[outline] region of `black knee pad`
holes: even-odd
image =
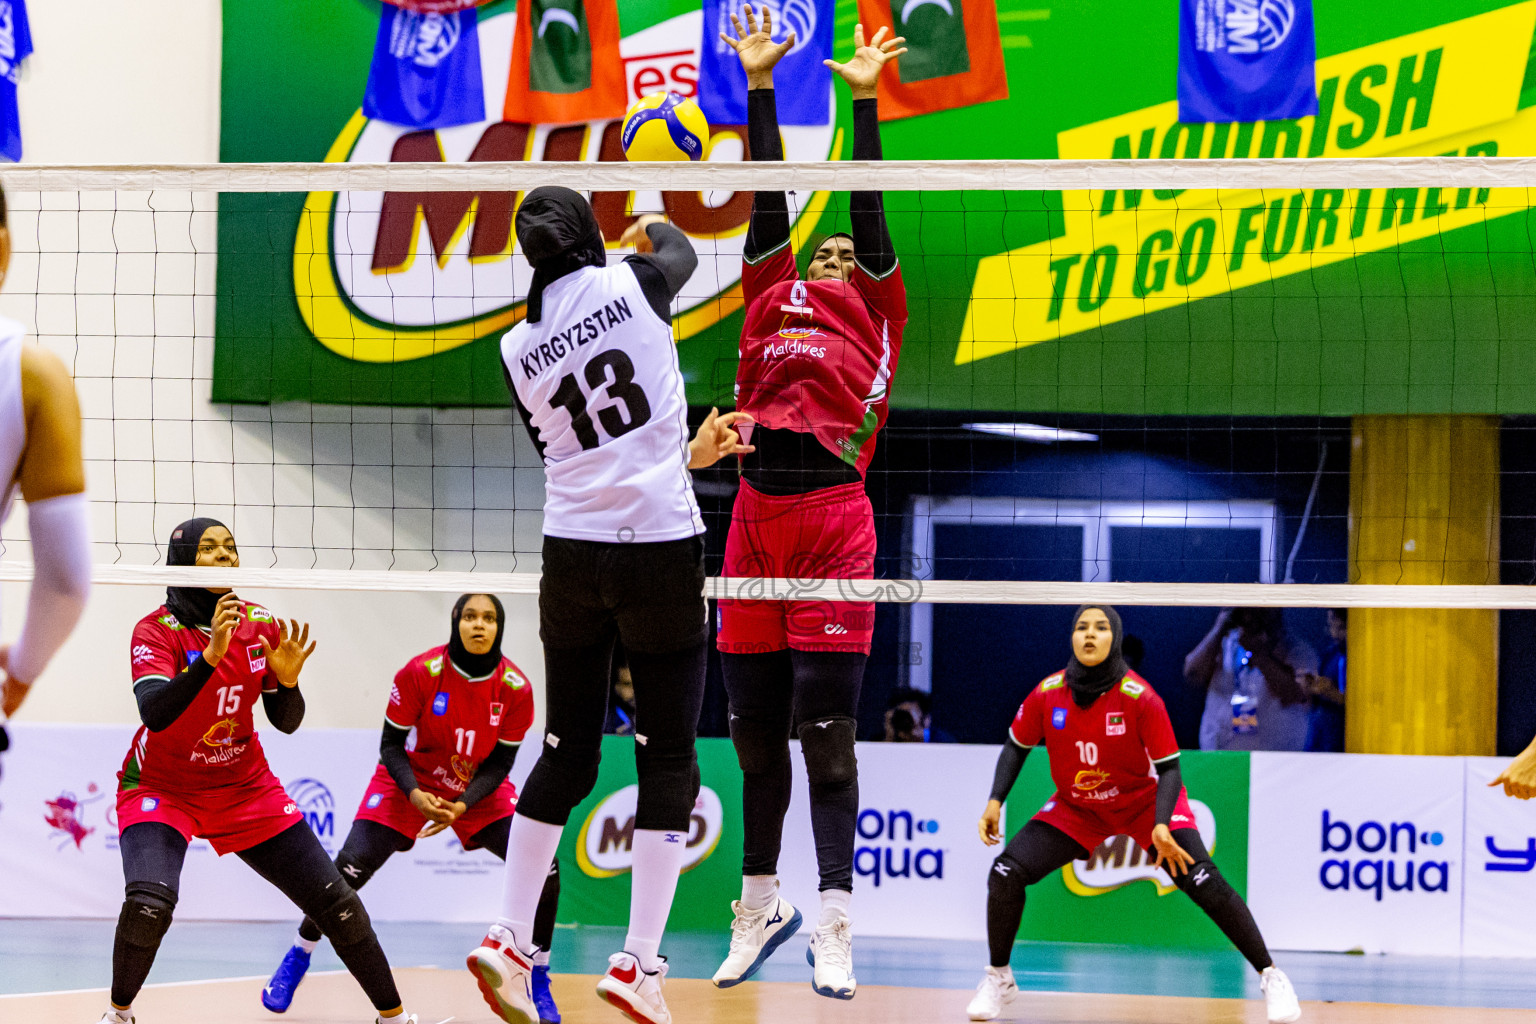
[[[770,724],[739,716],[733,711],[730,716],[730,733],[740,766],[744,774],[765,773],[782,769],[789,761],[788,735],[783,723]]]
[[[572,747],[561,744],[558,736],[547,735],[542,753],[522,791],[518,804],[519,813],[545,823],[563,825],[574,808],[592,792],[598,777],[601,754],[600,747]]]
[[[857,782],[857,765],[855,751],[856,720],[843,716],[832,716],[802,723],[797,730],[801,743],[809,784],[814,787],[836,787]]]
[[[336,893],[333,886],[333,902],[318,912],[310,911],[310,916],[337,948],[350,946],[375,938],[368,914],[359,896],[351,887],[343,884],[341,893]]]
[[[118,925],[118,935],[129,945],[143,949],[156,950],[170,926],[177,901],[177,893],[166,885],[155,882],[129,882],[125,890],[125,898]]]
[[[1024,899],[1025,890],[1032,880],[1027,877],[1024,868],[1005,854],[995,859],[988,876],[988,884],[989,898],[1009,902]]]
[[[1208,913],[1221,908],[1237,893],[1210,859],[1201,859],[1192,864],[1185,873],[1174,877],[1175,885],[1183,891],[1200,907]]]
[[[695,750],[691,747],[663,752],[658,752],[637,744],[636,759],[638,792],[635,827],[642,830],[689,831],[693,807],[697,796],[699,776]]]
[[[344,847],[335,860],[335,865],[349,886],[355,890],[365,885],[372,877],[375,869],[365,864]]]

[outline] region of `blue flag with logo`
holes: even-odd
[[[781,59],[774,72],[776,81],[785,86],[777,91],[777,112],[780,125],[824,125],[830,122],[831,71],[821,63],[832,56],[835,0],[769,0],[762,4],[754,3],[754,10],[766,5],[772,13],[772,37],[781,43],[792,30],[797,38],[794,47]],[[721,32],[736,38],[729,16],[734,10],[740,18],[741,0],[704,0],[698,103],[710,124],[745,124],[747,119],[747,81],[735,51],[720,38]]]
[[[477,12],[473,9],[445,14],[417,12],[384,4],[363,106],[365,116],[413,128],[442,128],[486,120],[477,26]]]
[[[1244,122],[1298,118],[1317,114],[1314,25],[1311,0],[1181,0],[1178,84],[1179,120],[1186,123],[1215,122]]]
[[[33,50],[24,0],[0,0],[0,154],[14,162],[20,161],[22,154],[22,142],[19,119],[17,92],[20,64]]]

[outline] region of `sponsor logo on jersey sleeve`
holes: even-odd
[[[528,684],[528,680],[514,667],[509,667],[503,677],[503,682],[514,690],[522,688]]]
[[[441,674],[443,667],[443,658],[440,654],[438,657],[434,658],[427,662],[427,668],[430,674],[435,677]]]
[[[436,716],[440,717],[446,714],[449,702],[449,694],[446,692],[438,692],[434,698],[432,705],[432,713]]]
[[[267,610],[259,606],[253,605],[247,605],[247,619],[252,622],[264,622],[271,623],[275,621],[273,615]]]
[[[396,705],[402,703],[402,697],[397,683],[392,683],[389,698],[389,703]]]
[[[132,663],[135,667],[152,660],[154,652],[148,645],[140,644],[132,646]]]
[[[1047,692],[1064,686],[1064,676],[1059,673],[1047,678],[1041,683],[1039,688],[1041,692]]]
[[[196,662],[202,654],[198,651],[187,651],[185,654],[187,665],[189,666]]]
[[[1106,736],[1117,736],[1126,734],[1125,716],[1123,712],[1108,712],[1106,722]]]
[[[1145,691],[1144,685],[1130,678],[1125,678],[1120,685],[1121,692],[1132,699],[1138,699]]]
[[[366,806],[370,809],[375,809],[381,804],[383,797],[383,793],[374,793],[369,795],[366,801]]]
[[[260,643],[247,646],[248,659],[251,673],[263,672],[267,667],[267,661],[264,647]]]
[[[1064,729],[1067,721],[1067,709],[1058,707],[1052,710],[1052,717],[1051,719],[1053,727],[1058,730]]]
[[[173,614],[167,613],[166,615],[160,616],[157,620],[160,624],[174,631],[179,631],[185,628],[179,622]]]

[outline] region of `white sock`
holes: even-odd
[[[845,890],[832,889],[820,891],[821,905],[818,927],[826,926],[834,923],[838,917],[851,918],[851,901],[852,893]]]
[[[502,913],[496,923],[509,930],[518,949],[527,952],[535,948],[532,938],[534,918],[547,874],[564,828],[515,814],[510,827],[505,865]]]
[[[1012,971],[1011,966],[995,967],[990,966],[986,969],[996,976],[1010,983],[1014,982]]]
[[[533,960],[534,967],[549,967],[550,955],[548,950],[540,948],[534,955]]]
[[[746,910],[758,910],[768,907],[777,894],[778,879],[776,875],[745,875],[743,878],[741,903]]]
[[[123,1024],[128,1024],[132,1016],[131,1004],[128,1008],[119,1009],[109,1004],[109,1011]]]
[[[630,922],[624,949],[637,957],[643,970],[651,973],[659,967],[659,947],[670,911],[686,850],[687,832],[635,829],[634,834]]]
[[[307,953],[313,953],[318,946],[320,940],[309,940],[301,934],[297,934],[294,945]]]

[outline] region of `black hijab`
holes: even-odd
[[[496,669],[502,659],[501,646],[505,628],[505,617],[503,604],[494,594],[479,595],[466,593],[458,599],[451,612],[451,631],[448,646],[449,658],[458,669],[471,679],[477,679],[488,675]],[[477,655],[470,652],[463,643],[459,628],[464,609],[468,601],[474,596],[486,596],[492,603],[496,612],[497,626],[492,646],[486,653]]]
[[[1124,632],[1120,616],[1111,606],[1099,604],[1079,606],[1073,617],[1073,631],[1084,613],[1090,609],[1097,609],[1103,612],[1112,629],[1112,643],[1107,657],[1097,665],[1085,666],[1076,658],[1075,650],[1065,670],[1065,678],[1073,694],[1075,702],[1081,707],[1087,707],[1099,696],[1106,692],[1123,679],[1128,670],[1122,656]]]
[[[543,290],[552,282],[583,267],[606,265],[606,252],[603,237],[590,203],[577,192],[560,186],[541,186],[528,193],[516,213],[516,234],[524,255],[535,270],[527,300],[527,321],[537,323],[541,320]]]
[[[200,587],[168,587],[165,605],[181,624],[189,628],[210,627],[215,606],[221,595]],[[166,562],[167,566],[191,566],[196,564],[196,557],[200,541],[204,533],[212,527],[228,528],[219,520],[204,517],[190,519],[180,524],[173,530],[168,544]]]

